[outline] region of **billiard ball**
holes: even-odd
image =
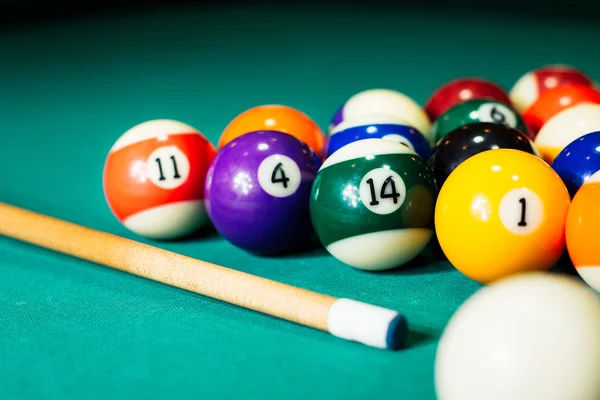
[[[570,276],[539,272],[520,274],[481,288],[458,308],[444,329],[437,347],[434,366],[435,391],[439,400],[585,400],[600,399],[600,381],[597,374],[600,369],[600,301],[584,284]]]
[[[469,158],[484,151],[505,148],[523,151],[535,155],[539,154],[533,142],[523,133],[506,125],[488,122],[477,122],[457,128],[449,133],[438,142],[433,153],[428,162],[433,171],[438,187],[440,189],[448,177],[459,165]]]
[[[588,133],[600,130],[600,104],[582,103],[575,106],[571,107],[559,112],[545,123],[540,130],[535,138],[534,142],[540,152],[541,156],[547,163],[552,164],[557,155],[570,143]]]
[[[441,86],[430,96],[425,105],[425,110],[431,120],[434,121],[451,108],[463,102],[474,99],[484,99],[495,100],[507,105],[511,105],[507,92],[497,84],[489,80],[481,78],[462,78],[455,79]]]
[[[373,114],[353,118],[345,120],[336,126],[327,138],[325,146],[325,154],[327,158],[333,153],[348,144],[356,141],[371,138],[378,138],[395,141],[405,145],[425,159],[429,158],[432,151],[432,147],[428,139],[415,128],[408,125],[406,121],[392,115],[386,114]]]
[[[535,136],[539,130],[548,120],[559,112],[575,105],[586,102],[600,104],[600,91],[593,87],[577,84],[565,84],[554,88],[544,91],[539,97],[528,109],[523,112],[523,117],[532,134]]]
[[[207,175],[205,187],[207,212],[215,228],[223,237],[234,245],[248,252],[263,255],[281,254],[294,251],[306,244],[314,233],[310,222],[309,201],[311,187],[321,163],[320,159],[307,144],[288,134],[276,131],[256,131],[235,138],[220,150],[210,167]]]
[[[537,270],[549,270],[561,258],[565,245],[564,233],[566,217],[570,202],[570,197],[564,184],[554,170],[540,158],[526,152],[512,149],[498,149],[483,152],[469,158],[455,169],[441,188],[435,210],[435,226],[439,243],[444,254],[454,267],[468,277],[481,283],[488,283],[518,272]]]
[[[432,175],[424,160],[407,147],[399,143],[383,139],[365,139],[347,145],[327,158],[320,169],[313,185],[310,201],[310,214],[317,236],[330,254],[340,261],[354,268],[373,271],[390,269],[401,266],[416,257],[426,246],[433,235],[433,212],[437,193]]]
[[[581,187],[574,197],[568,212],[566,226],[566,241],[568,253],[575,268],[583,280],[600,293],[600,209],[598,205],[600,201],[600,172],[595,172]]]
[[[437,142],[451,131],[469,124],[479,122],[486,122],[504,125],[514,128],[524,133],[529,136],[528,130],[523,120],[517,111],[509,105],[504,104],[498,101],[486,99],[475,99],[457,104],[439,117],[432,126],[432,131]]]
[[[410,97],[402,93],[388,89],[370,89],[358,93],[349,98],[338,110],[334,116],[329,126],[329,133],[339,124],[345,120],[372,114],[389,114],[400,118],[406,121],[408,125],[413,127],[425,135],[429,139],[433,139],[429,136],[431,123],[423,109]]]
[[[528,72],[519,78],[510,91],[509,96],[514,107],[521,113],[525,112],[531,105],[535,103],[541,94],[550,89],[566,84],[576,84],[589,86],[593,86],[594,83],[591,78],[581,71],[571,66],[557,64],[555,65],[547,65]]]
[[[255,131],[267,130],[283,132],[293,136],[306,143],[316,154],[320,155],[325,141],[325,135],[318,125],[306,114],[294,108],[283,105],[261,105],[249,109],[236,116],[232,121],[230,121],[222,133],[218,143],[218,148],[221,149],[235,138],[247,133]]]
[[[187,235],[208,223],[204,199],[204,182],[208,168],[216,153],[214,146],[196,129],[184,123],[173,120],[152,120],[137,125],[125,132],[114,144],[110,150],[105,162],[103,174],[103,186],[105,197],[111,211],[124,226],[136,234],[153,239],[176,239]]]
[[[551,167],[557,172],[565,184],[572,198],[579,188],[595,173],[600,170],[600,131],[596,131],[585,135],[567,145],[558,155],[554,160]]]

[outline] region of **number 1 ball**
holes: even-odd
[[[196,129],[179,121],[169,120],[152,120],[140,124],[127,131],[114,143],[106,159],[103,175],[103,184],[105,197],[112,212],[125,227],[140,235],[155,239],[175,239],[191,233],[208,222],[204,201],[204,183],[208,168],[216,153],[214,146]]]
[[[353,267],[366,270],[384,270],[398,267],[416,257],[428,243],[433,235],[433,214],[436,192],[433,176],[423,159],[403,144],[385,139],[366,139],[346,145],[331,155],[323,164],[314,183],[310,203],[311,217],[318,237],[326,248],[335,258]]]
[[[226,239],[236,246],[252,253],[267,255],[293,251],[308,241],[314,232],[310,221],[309,200],[311,187],[321,163],[318,157],[307,144],[288,134],[275,131],[256,131],[235,138],[221,149],[210,167],[206,181],[206,204],[208,213],[217,231]]]
[[[546,163],[534,155],[522,151],[510,149],[496,149],[480,153],[466,160],[454,170],[440,190],[435,212],[435,225],[439,244],[449,261],[463,274],[480,283],[488,283],[518,272],[549,269],[560,259],[565,247],[565,223],[570,201],[569,193],[557,173]]]

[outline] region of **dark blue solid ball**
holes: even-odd
[[[563,149],[555,159],[552,164],[552,168],[557,172],[565,184],[572,198],[579,188],[596,172],[600,170],[600,131],[595,131],[581,137],[572,142]]]

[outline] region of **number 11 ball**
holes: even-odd
[[[295,250],[309,240],[313,233],[309,212],[309,199],[311,187],[321,163],[318,157],[307,144],[288,134],[276,131],[254,131],[238,137],[226,144],[218,153],[208,171],[206,182],[206,205],[209,216],[216,229],[223,237],[236,246],[249,252],[262,255],[283,253]]]
[[[149,238],[166,240],[179,238],[191,233],[208,222],[204,201],[204,182],[208,168],[216,153],[214,146],[196,129],[179,121],[169,120],[152,120],[140,124],[127,131],[114,143],[106,159],[103,175],[103,184],[105,197],[112,212],[125,227],[138,234]]]
[[[324,246],[335,258],[355,268],[375,271],[398,267],[416,257],[428,243],[433,235],[433,212],[437,193],[432,173],[424,160],[405,145],[385,139],[365,139],[346,145],[334,153],[324,162],[314,182],[310,202],[311,218],[317,234]]]
[[[546,163],[536,156],[519,150],[509,149],[497,149],[486,151],[473,156],[465,161],[452,172],[441,188],[435,210],[435,225],[439,244],[449,261],[463,274],[480,283],[488,283],[519,272],[550,269],[560,259],[565,247],[565,224],[570,201],[569,193],[557,173]]]

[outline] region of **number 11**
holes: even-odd
[[[170,158],[172,161],[174,170],[174,174],[173,179],[177,179],[181,177],[178,170],[176,161],[175,156],[172,155]],[[155,160],[158,165],[160,177],[159,176],[159,181],[163,181],[167,179],[164,175],[162,165],[160,158],[156,158]]]

